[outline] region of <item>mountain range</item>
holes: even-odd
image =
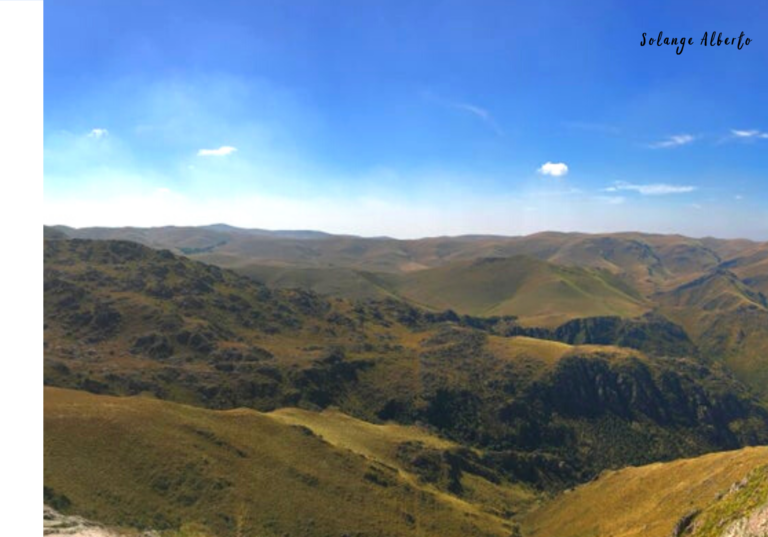
[[[407,240],[330,235],[322,232],[246,230],[218,225],[197,228],[45,228],[46,501],[51,507],[124,529],[152,529],[178,535],[669,535],[676,527],[693,535],[711,535],[711,520],[726,510],[731,523],[763,517],[747,492],[726,494],[732,483],[747,479],[742,489],[760,495],[760,467],[768,464],[764,450],[747,447],[768,444],[768,288],[768,243],[632,233],[604,235],[546,233],[525,237],[470,236]],[[594,506],[603,498],[626,498],[613,516]],[[682,495],[685,501],[661,502],[660,498]],[[640,483],[652,489],[643,501]]]

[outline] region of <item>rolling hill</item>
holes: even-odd
[[[764,349],[768,348],[768,307],[749,270],[761,264],[760,247],[750,243],[627,235],[606,238],[552,234],[518,241],[523,254],[495,248],[501,257],[471,257],[499,238],[427,239],[429,255],[413,256],[401,242],[408,268],[375,273],[355,267],[298,266],[275,260],[249,275],[190,259],[222,254],[208,240],[272,241],[273,248],[365,240],[369,249],[344,253],[368,266],[370,253],[391,270],[392,239],[373,240],[299,232],[261,233],[211,225],[195,238],[184,228],[168,228],[164,233],[184,236],[186,255],[120,240],[67,239],[68,229],[45,229],[45,500],[50,507],[121,530],[152,529],[174,537],[197,535],[559,535],[669,535],[676,525],[692,535],[713,535],[714,521],[745,526],[763,523],[761,466],[768,463],[765,449],[735,449],[768,443]],[[142,241],[159,239],[156,231],[133,230]],[[639,273],[650,279],[634,286]]]
[[[75,513],[125,531],[151,529],[165,536],[280,535],[478,535],[666,537],[676,528],[689,528],[696,537],[720,536],[723,526],[756,524],[764,505],[768,448],[753,448],[606,472],[591,482],[552,497],[501,477],[482,463],[484,452],[471,452],[420,428],[391,424],[377,425],[360,421],[333,409],[320,413],[288,407],[267,414],[245,409],[214,411],[142,397],[114,397],[46,387],[44,411],[46,499],[64,512]]]
[[[429,312],[395,300],[356,302],[326,299],[304,290],[273,290],[232,272],[125,241],[51,240],[45,247],[45,384],[119,396],[141,394],[216,409],[248,407],[263,411],[289,406],[317,409],[335,406],[354,417],[372,422],[391,420],[404,424],[423,423],[455,442],[485,450],[486,464],[507,477],[545,489],[556,489],[590,478],[603,469],[663,460],[768,441],[768,413],[743,386],[715,363],[707,365],[684,352],[661,355],[604,343],[652,340],[654,330],[670,330],[666,325],[652,322],[578,324],[563,334],[577,345],[537,339],[538,328],[528,330],[505,318],[460,317],[451,312]],[[588,344],[602,334],[610,336],[599,345]],[[688,342],[671,338],[664,345]]]
[[[646,312],[650,307],[637,292],[607,271],[574,267],[565,267],[525,256],[515,256],[507,258],[486,258],[468,262],[460,262],[390,278],[391,288],[400,296],[416,304],[438,310],[451,309],[461,313],[479,316],[515,315],[526,325],[547,327],[556,326],[574,318],[611,315],[623,317],[634,317]]]
[[[523,523],[526,537],[578,537],[595,536],[632,537],[705,536],[738,535],[744,537],[758,537],[759,533],[724,533],[730,523],[750,515],[768,500],[765,477],[768,461],[768,448],[762,447],[707,455],[700,457],[603,473],[598,479],[559,496],[526,514]]]
[[[195,227],[133,228],[87,228],[77,229],[60,226],[49,228],[50,232],[61,233],[69,238],[131,240],[156,248],[163,248],[189,255],[197,259],[229,268],[244,268],[250,265],[269,265],[285,267],[348,268],[372,272],[404,273],[457,262],[497,257],[527,256],[561,265],[603,269],[620,276],[644,293],[663,291],[694,279],[723,264],[737,263],[745,275],[766,259],[766,244],[743,240],[697,239],[676,235],[660,235],[636,233],[591,234],[548,232],[519,237],[483,236],[438,237],[410,240],[333,235],[319,232],[250,230],[221,225]]]
[[[722,268],[656,297],[663,313],[669,318],[683,326],[701,350],[702,355],[722,361],[739,377],[764,396],[768,397],[768,302],[765,295],[749,286],[732,271]]]
[[[461,499],[398,465],[374,448],[363,453],[319,436],[305,425],[294,425],[286,419],[245,409],[218,412],[145,398],[118,398],[52,388],[45,389],[45,481],[49,496],[68,510],[112,526],[180,532],[187,535],[414,535],[418,534],[508,536],[513,524],[491,508]],[[509,486],[474,475],[468,480],[460,469],[458,480],[498,498],[509,509],[529,501],[531,494],[524,488]],[[449,445],[420,431],[402,427],[395,431],[384,430],[379,436],[396,447],[413,443],[445,449]],[[357,426],[348,417],[343,425],[347,434]],[[362,434],[359,441],[364,445],[370,436],[375,442],[375,434]],[[313,423],[313,416],[305,413],[300,421]],[[439,456],[436,467],[425,470],[441,472]],[[326,425],[335,418],[320,419]]]
[[[657,294],[671,291],[721,269],[731,270],[746,285],[757,291],[764,290],[768,245],[745,240],[696,239],[675,235],[659,235],[635,233],[591,234],[549,232],[520,237],[480,236],[440,237],[411,240],[333,235],[319,232],[250,230],[221,225],[195,227],[133,228],[90,228],[76,229],[59,226],[45,228],[48,237],[131,240],[155,248],[161,248],[221,267],[235,269],[263,283],[279,288],[298,287],[330,296],[352,299],[382,298],[394,295],[428,306],[443,301],[458,311],[477,313],[496,310],[518,315],[513,309],[520,303],[524,317],[529,306],[527,298],[517,300],[501,292],[507,304],[499,299],[480,300],[474,295],[488,295],[491,284],[506,285],[501,274],[484,274],[480,267],[485,260],[504,258],[515,260],[522,267],[499,266],[511,273],[537,269],[566,283],[559,287],[542,289],[546,300],[554,299],[553,310],[562,305],[568,310],[580,302],[575,296],[581,290],[596,294],[598,303],[575,310],[582,317],[627,311],[633,314],[649,306],[642,302]],[[631,300],[605,297],[605,285],[629,296]],[[584,278],[598,280],[580,290]],[[456,277],[449,284],[440,282],[447,276]],[[537,267],[530,258],[549,263]],[[432,291],[423,291],[424,284],[432,284]]]
[[[768,330],[763,304],[768,255],[768,245],[751,241],[630,233],[595,235],[576,233],[541,233],[524,237],[470,236],[402,240],[331,235],[322,233],[246,230],[218,225],[195,228],[46,228],[47,237],[126,238],[156,247],[163,247],[204,262],[236,270],[273,289],[298,289],[314,291],[324,296],[356,300],[398,299],[435,311],[449,308],[459,313],[485,316],[510,315],[526,326],[553,329],[572,320],[614,317],[631,320],[648,311],[683,327],[696,352],[705,359],[724,363],[766,398]],[[742,304],[737,309],[727,304]]]

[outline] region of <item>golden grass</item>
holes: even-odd
[[[496,356],[503,359],[513,361],[523,358],[530,358],[539,360],[549,364],[554,364],[575,348],[572,345],[556,341],[538,339],[525,336],[505,337],[489,336],[487,342],[488,349]]]
[[[452,309],[460,313],[475,315],[517,315],[523,324],[552,327],[574,318],[605,315],[636,316],[648,311],[648,306],[637,293],[608,273],[590,269],[561,267],[522,255],[504,259],[488,259],[469,262],[463,261],[413,273],[392,279],[392,289],[400,296],[416,304],[435,309]]]
[[[313,412],[297,408],[282,408],[267,414],[281,422],[293,425],[302,425],[308,427],[316,434],[335,446],[343,448],[394,466],[399,464],[393,454],[401,442],[420,442],[429,447],[439,449],[448,449],[458,446],[453,442],[437,437],[417,427],[394,424],[374,424],[353,418],[335,409],[328,409],[321,412]]]
[[[716,494],[723,491],[742,478],[755,468],[768,463],[768,447],[755,447],[736,451],[715,453],[696,458],[629,468],[605,473],[596,480],[561,495],[531,512],[524,518],[525,535],[532,537],[668,537],[677,521],[691,510],[705,508],[716,500]]]
[[[392,447],[401,440],[420,441],[432,446],[446,446],[450,444],[411,427],[368,425],[333,411],[320,415],[288,410],[269,415],[250,410],[214,411],[145,398],[100,396],[72,390],[45,388],[45,485],[72,502],[72,512],[110,525],[168,530],[170,535],[182,528],[181,535],[337,535],[362,532],[368,535],[473,535],[504,536],[512,530],[509,522],[488,512],[493,506],[480,505],[419,485],[415,478],[389,466]],[[298,424],[304,421],[325,432],[326,440],[308,432]],[[494,498],[513,499],[520,495],[516,490],[498,492]],[[493,486],[489,484],[469,483],[470,487]],[[376,480],[369,479],[371,472],[379,474]]]
[[[516,361],[523,359],[540,362],[546,366],[553,366],[564,357],[573,354],[585,355],[598,354],[607,358],[626,358],[630,356],[641,357],[642,353],[633,349],[607,345],[571,345],[557,341],[538,339],[525,336],[503,337],[489,336],[487,340],[487,347],[495,356],[503,360]]]

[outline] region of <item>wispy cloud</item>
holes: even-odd
[[[93,128],[87,136],[93,138],[99,139],[103,137],[105,137],[109,134],[107,129],[99,128]]]
[[[468,112],[479,118],[489,126],[498,136],[504,136],[504,132],[499,126],[488,110],[471,104],[458,102],[456,103],[450,103],[454,108]]]
[[[217,149],[200,149],[197,154],[199,156],[226,156],[231,154],[238,150],[237,148],[230,146],[222,146]]]
[[[547,175],[555,177],[559,177],[564,176],[568,173],[569,169],[565,163],[559,163],[547,162],[537,169],[537,172],[543,175]]]
[[[688,134],[680,134],[676,135],[670,136],[665,140],[649,144],[649,147],[656,149],[663,148],[670,148],[677,147],[689,144],[695,140],[695,136]]]
[[[743,130],[731,129],[732,137],[744,140],[755,139],[768,139],[768,133],[758,130]]]
[[[689,185],[674,185],[662,183],[646,184],[635,184],[619,181],[612,186],[603,190],[607,192],[634,191],[643,195],[648,195],[652,196],[663,195],[687,193],[697,190],[697,187]]]
[[[445,99],[435,95],[429,91],[422,92],[423,97],[431,101],[438,103],[443,106],[465,112],[479,119],[483,122],[497,135],[503,137],[505,134],[489,110],[480,106],[470,103]]]

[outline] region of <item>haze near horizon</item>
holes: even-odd
[[[768,188],[765,176],[768,141],[768,110],[760,106],[767,54],[760,41],[766,6],[745,2],[701,6],[695,12],[659,2],[628,7],[601,0],[582,7],[558,0],[522,6],[488,2],[471,8],[447,2],[359,9],[355,4],[304,2],[298,4],[221,2],[214,7],[178,3],[116,2],[95,11],[87,1],[46,6],[45,93],[45,223],[84,226],[202,225],[219,221],[246,228],[315,229],[336,233],[404,238],[472,234],[522,235],[547,230],[593,232],[635,231],[768,240]],[[656,35],[660,29],[670,36],[691,36],[696,43],[678,56],[672,47],[640,47],[641,34]],[[755,42],[744,48],[699,46],[701,35],[714,30],[731,36],[743,32]]]

